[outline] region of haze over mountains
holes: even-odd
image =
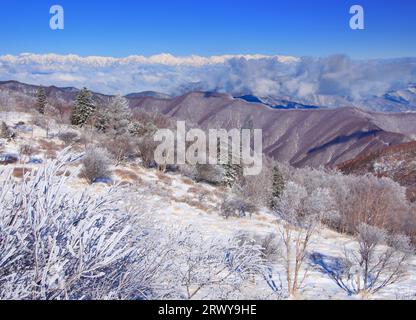
[[[158,112],[180,120],[185,120],[190,125],[194,124],[204,128],[211,128],[215,127],[232,128],[238,126],[263,129],[263,145],[265,153],[270,156],[298,167],[309,166],[315,167],[324,166],[329,166],[333,167],[360,155],[379,150],[387,146],[399,144],[410,141],[416,137],[416,113],[388,113],[372,112],[350,107],[334,109],[277,109],[265,104],[256,102],[249,102],[240,98],[235,98],[228,94],[194,91],[175,97],[171,97],[155,92],[146,92],[127,95],[131,107],[151,112]],[[12,81],[0,82],[0,93],[3,98],[18,94],[31,98],[35,97],[38,87]],[[45,90],[49,99],[72,103],[77,95],[79,89],[69,88],[49,87]],[[106,101],[110,97],[106,95],[95,93],[94,98],[99,101]],[[28,103],[27,108],[33,107]]]
[[[23,54],[15,56],[9,55],[0,56],[0,80],[15,80],[38,85],[54,85],[64,87],[87,87],[92,90],[108,94],[129,94],[133,92],[154,91],[173,96],[178,96],[192,91],[217,92],[230,94],[235,97],[252,96],[271,106],[296,108],[310,107],[333,108],[351,106],[374,111],[416,111],[416,58],[354,60],[344,55],[337,55],[320,58],[281,56],[251,55],[234,55],[203,57],[199,56],[177,57],[167,54],[163,54],[149,57],[133,56],[124,58],[102,57],[82,57],[75,55],[49,55]]]

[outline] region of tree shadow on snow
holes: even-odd
[[[349,272],[350,267],[345,260],[339,257],[335,257],[322,254],[323,253],[314,252],[309,255],[309,259],[312,265],[313,265],[322,273],[327,275],[342,289],[347,292],[348,295],[352,295],[356,293],[355,288],[350,275]]]

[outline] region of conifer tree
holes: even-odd
[[[223,180],[223,184],[229,188],[233,188],[237,181],[242,177],[243,173],[243,168],[241,158],[241,148],[240,151],[240,156],[238,160],[238,155],[233,152],[233,148],[232,144],[229,138],[228,144],[224,146],[218,143],[218,155],[219,163],[222,164],[224,171]],[[228,158],[226,160],[224,156],[225,153],[228,154]]]
[[[5,139],[9,140],[14,138],[14,134],[7,124],[3,121],[2,121],[0,125],[0,137],[1,139]]]
[[[110,119],[109,111],[108,107],[103,105],[98,105],[95,114],[94,125],[97,130],[104,133],[108,132]]]
[[[95,106],[92,100],[92,96],[90,92],[84,87],[79,93],[75,103],[73,111],[71,117],[71,123],[77,126],[81,126],[85,125],[94,112],[95,110]]]
[[[95,126],[99,131],[104,132],[114,137],[117,137],[129,134],[132,128],[131,120],[131,112],[128,100],[120,96],[115,96],[110,102],[107,106],[100,106],[97,110],[95,118]]]
[[[37,92],[36,101],[36,110],[41,114],[45,114],[45,109],[47,104],[47,100],[46,95],[44,88],[40,87]]]
[[[271,206],[273,210],[276,206],[277,201],[281,198],[282,195],[285,188],[285,182],[282,174],[278,165],[277,164],[273,167],[272,188],[272,195]]]
[[[109,105],[108,110],[108,116],[110,128],[110,132],[109,133],[115,136],[121,136],[126,134],[129,132],[129,128],[131,116],[131,111],[129,105],[129,103],[127,99],[121,96],[117,96],[112,99]]]

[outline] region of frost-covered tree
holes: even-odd
[[[318,266],[336,282],[338,286],[344,290],[349,294],[359,294],[365,297],[370,294],[374,294],[387,287],[402,280],[406,277],[409,265],[409,260],[414,253],[414,249],[408,237],[403,235],[389,233],[382,229],[362,223],[357,227],[356,238],[356,243],[345,248],[343,257],[337,258],[333,258],[334,261],[327,261],[327,259],[318,253],[314,253],[311,258]]]
[[[240,291],[249,279],[257,275],[262,275],[264,268],[264,263],[261,252],[260,246],[251,244],[246,242],[240,243],[237,239],[211,238],[205,238],[198,232],[187,228],[176,234],[172,242],[174,248],[172,262],[172,272],[170,276],[174,276],[171,283],[176,288],[176,292],[173,298],[190,299],[219,298],[219,294],[223,298],[227,298],[227,295]]]
[[[224,167],[220,165],[202,164],[196,164],[194,170],[194,179],[198,182],[205,182],[217,185],[223,182],[225,172]]]
[[[217,147],[217,159],[219,164],[223,166],[224,172],[222,180],[222,184],[232,189],[243,175],[243,167],[242,162],[241,155],[234,151],[234,148],[239,147],[241,152],[241,145],[237,146],[233,145],[231,139],[228,139],[226,144],[218,140]]]
[[[36,104],[35,106],[37,111],[41,114],[45,114],[45,110],[47,103],[47,99],[45,91],[43,87],[40,87],[37,92],[36,99]]]
[[[414,251],[409,238],[403,235],[394,235],[388,234],[385,230],[362,223],[357,230],[357,236],[358,250],[345,250],[345,267],[343,277],[339,281],[348,292],[359,294],[369,294],[376,293],[382,289],[403,279],[407,272],[409,258],[413,255]]]
[[[285,180],[290,180],[304,187],[308,193],[319,188],[327,190],[334,201],[339,214],[327,216],[324,222],[329,226],[343,233],[354,234],[359,224],[364,223],[382,228],[392,232],[408,234],[408,235],[415,234],[414,228],[409,228],[416,219],[411,213],[409,209],[409,203],[406,197],[406,188],[401,186],[389,178],[379,178],[371,175],[359,176],[352,176],[344,175],[338,172],[329,170],[304,168],[300,169],[290,168],[284,168],[284,172]]]
[[[121,96],[115,96],[111,101],[108,107],[109,109],[109,115],[110,133],[115,136],[118,136],[127,134],[129,129],[129,125],[131,120],[131,112],[128,100]]]
[[[0,137],[1,139],[5,139],[9,140],[14,138],[15,136],[15,135],[8,125],[3,121],[2,120],[0,127]]]
[[[287,290],[289,295],[296,295],[299,289],[303,284],[308,272],[304,267],[305,261],[312,238],[318,230],[322,219],[328,215],[336,214],[336,208],[328,190],[322,189],[318,189],[308,193],[305,187],[298,184],[289,180],[277,204],[276,215],[283,220],[283,226],[279,231],[284,248],[283,252],[284,254],[287,285]]]
[[[101,132],[106,134],[101,136],[101,143],[112,155],[117,164],[126,159],[136,155],[138,152],[135,150],[136,142],[132,139],[130,131],[131,123],[131,113],[128,100],[121,96],[116,96],[110,100],[109,104],[104,106],[102,104],[96,111],[94,119],[94,126]]]
[[[84,126],[93,114],[96,108],[94,102],[93,102],[91,93],[84,87],[79,93],[76,100],[71,116],[71,124],[78,126]]]
[[[224,171],[223,184],[231,189],[242,175],[242,166],[238,164],[235,164],[229,163],[225,165],[224,166]]]
[[[128,100],[121,96],[113,97],[107,106],[100,106],[97,110],[95,118],[95,125],[98,130],[104,132],[113,137],[115,137],[129,134],[129,130],[132,116]]]
[[[79,138],[79,136],[78,132],[70,130],[66,130],[66,131],[61,132],[58,134],[58,138],[67,146],[74,142],[75,141]]]
[[[155,134],[158,128],[157,127],[154,123],[150,122],[143,122],[135,121],[130,123],[129,128],[129,133],[134,137],[140,138],[151,137]]]
[[[109,129],[109,125],[110,119],[109,108],[106,106],[102,104],[98,105],[95,112],[94,123],[95,128],[100,132],[104,133]]]

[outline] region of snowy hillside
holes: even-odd
[[[109,177],[89,184],[82,174],[84,147],[87,143],[94,143],[97,136],[89,136],[84,130],[51,119],[46,126],[29,113],[1,112],[0,118],[16,135],[10,139],[1,139],[0,194],[4,207],[0,211],[0,231],[7,235],[0,240],[0,299],[25,298],[55,299],[68,297],[77,299],[112,298],[246,299],[409,299],[416,298],[416,257],[412,255],[406,258],[406,268],[393,283],[389,283],[390,267],[380,276],[381,289],[376,292],[358,292],[361,267],[346,264],[345,253],[357,254],[359,245],[355,236],[336,232],[331,227],[339,214],[330,202],[335,189],[317,188],[311,193],[297,179],[311,179],[318,171],[298,171],[287,184],[277,212],[259,204],[250,214],[223,216],[224,197],[232,192],[225,187],[196,181],[182,171],[162,172],[154,168],[146,168],[141,160],[111,164]],[[30,222],[45,233],[37,234],[41,238],[47,234],[42,247],[45,262],[42,274],[36,275],[41,270],[23,272],[14,268],[14,263],[21,260],[20,251],[13,247],[11,225],[6,224],[19,197],[25,197],[25,185],[28,193],[21,207],[36,212],[41,220]],[[80,199],[77,208],[81,211],[86,196],[85,209],[94,217],[94,209],[106,215],[102,223],[104,227],[94,229],[93,220],[84,224],[69,224],[69,239],[61,244],[58,236],[66,218],[75,204],[67,202],[66,197]],[[289,239],[291,250],[298,250],[296,240],[307,246],[299,271],[299,287],[293,292],[288,292],[287,263],[296,269],[297,265],[284,242]],[[322,218],[323,223],[317,224],[293,218],[290,213],[306,202],[310,203],[305,210],[316,218],[325,212],[331,217]],[[86,266],[91,260],[95,262],[74,278],[70,264],[82,251],[79,242],[82,237],[85,242],[85,255],[81,260]],[[391,250],[381,242],[374,254],[390,254],[393,260],[382,260],[393,267],[401,257],[399,251]],[[39,277],[39,292],[31,293],[25,277]],[[122,284],[116,278],[122,274],[126,285],[140,279],[142,287],[114,289]],[[81,139],[69,144],[63,142],[62,133],[71,130]],[[110,193],[118,194],[121,190],[121,198],[114,200],[111,194],[104,212],[98,203]],[[42,223],[43,219],[56,219],[56,230]],[[42,184],[45,192],[36,193],[37,181]],[[11,196],[17,186],[23,186],[20,195]],[[30,243],[31,230],[26,237],[19,239],[23,243]],[[85,285],[95,283],[97,292],[86,289]],[[68,209],[59,209],[59,200],[67,203]],[[48,216],[48,212],[62,212],[56,218]],[[68,253],[72,258],[63,255],[64,250],[69,242]],[[311,235],[310,242],[305,243],[304,234]],[[47,208],[45,212],[36,206],[43,203]],[[341,184],[342,180],[334,177],[334,183]],[[32,200],[36,207],[29,207]],[[52,163],[57,157],[62,160]],[[282,175],[288,176],[290,169]],[[101,262],[95,261],[100,256]]]

